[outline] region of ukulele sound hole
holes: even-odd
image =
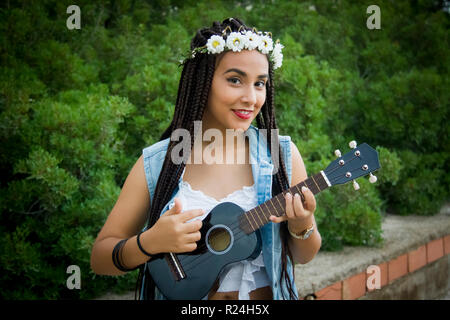
[[[227,252],[231,249],[234,239],[233,235],[231,231],[228,226],[222,225],[216,225],[208,230],[206,237],[206,242],[208,249],[212,252],[216,254],[223,254]]]

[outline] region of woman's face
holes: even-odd
[[[266,56],[257,50],[243,50],[239,52],[228,51],[218,57],[206,108],[204,113],[202,125],[203,129],[215,128],[225,132],[225,129],[238,129],[247,130],[257,115],[265,101],[266,97],[266,88],[269,75],[268,74],[269,63]]]

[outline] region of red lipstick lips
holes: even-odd
[[[252,110],[240,109],[233,109],[234,114],[238,117],[245,120],[251,118],[253,112]]]

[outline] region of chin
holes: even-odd
[[[250,126],[252,122],[252,121],[247,122],[249,123],[241,123],[237,124],[235,123],[228,127],[231,129],[235,131],[239,131],[238,130],[242,131],[246,131]]]
[[[229,129],[246,131],[250,126],[252,123],[254,119],[254,117],[252,117],[248,119],[243,120],[239,119],[235,119],[234,114],[230,120],[232,121],[228,121],[229,126],[227,126]]]

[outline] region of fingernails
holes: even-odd
[[[305,192],[309,189],[307,187],[303,186],[302,185],[301,191],[303,192]]]
[[[301,196],[297,193],[295,193],[294,197],[299,198]]]

